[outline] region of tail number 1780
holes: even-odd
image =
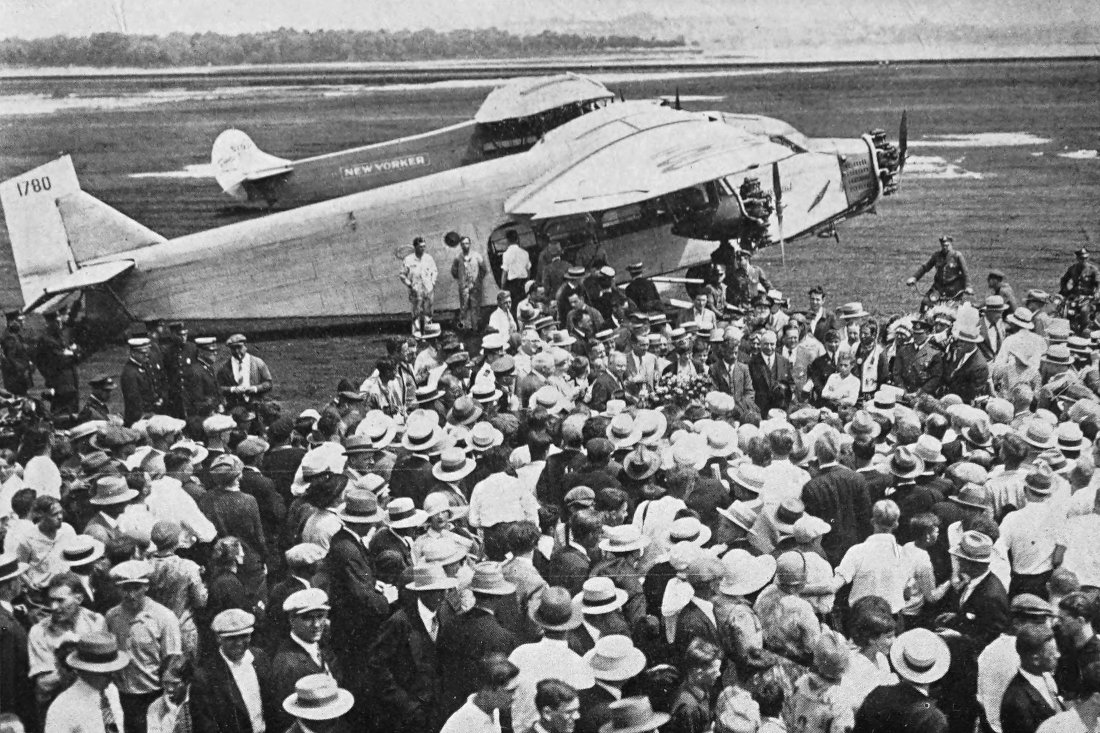
[[[19,196],[23,197],[33,193],[38,193],[51,190],[52,185],[49,176],[43,176],[21,181],[17,181],[16,185]]]

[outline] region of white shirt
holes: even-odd
[[[327,669],[322,657],[318,643],[308,643],[303,640],[293,633],[291,633],[291,639],[307,652],[313,661],[320,667]]]
[[[438,628],[433,628],[437,614],[425,606],[419,598],[417,600],[417,609],[420,617],[433,642],[435,641],[438,634]]]
[[[802,488],[810,479],[809,473],[785,459],[772,461],[767,467],[764,483],[759,496],[765,505],[776,505],[789,498],[801,498]]]
[[[1091,733],[1090,729],[1086,727],[1080,715],[1076,710],[1069,710],[1071,711],[1061,712],[1042,722],[1035,733]]]
[[[504,281],[513,280],[527,280],[530,274],[531,264],[530,257],[526,250],[516,244],[511,244],[504,253],[502,259],[502,268],[504,277]]]
[[[990,574],[991,570],[987,570],[969,581],[960,595],[959,604],[960,608],[969,598],[978,585]]]
[[[151,482],[149,493],[144,502],[156,521],[167,520],[178,522],[184,530],[180,546],[186,548],[192,546],[196,540],[203,543],[213,542],[217,533],[216,528],[198,507],[194,500],[183,488],[179,480],[169,476],[164,476]]]
[[[977,697],[984,710],[991,728],[997,733],[1001,733],[1000,713],[1002,698],[1013,677],[1019,669],[1020,659],[1015,647],[1016,637],[1011,635],[1002,634],[985,648],[978,656]]]
[[[841,693],[846,702],[850,703],[854,712],[858,710],[869,693],[877,687],[895,684],[899,681],[895,674],[891,672],[889,660],[882,654],[877,652],[876,659],[873,661],[853,647],[850,650],[850,660],[848,668],[844,673],[840,683]]]
[[[517,681],[517,687],[512,707],[513,729],[525,732],[539,717],[534,701],[537,684],[542,680],[552,678],[558,679],[578,690],[590,688],[595,684],[595,679],[589,666],[582,657],[570,650],[566,640],[544,638],[538,642],[519,646],[510,654],[509,659],[520,671]]]
[[[1047,572],[1053,568],[1053,557],[1059,524],[1056,511],[1052,511],[1049,502],[1031,503],[1006,515],[1000,524],[1000,536],[997,542],[1004,548],[1010,559],[1012,572],[1025,575],[1033,575]]]
[[[81,679],[77,679],[71,686],[58,695],[48,710],[43,733],[105,733],[104,725],[101,709],[101,693]],[[122,733],[124,726],[123,711],[120,703],[118,690],[113,683],[106,688],[105,693],[119,732]]]
[[[884,598],[890,605],[892,614],[900,612],[905,607],[904,590],[913,574],[913,568],[910,560],[898,545],[894,536],[887,533],[876,533],[862,543],[848,549],[836,570],[836,574],[852,584],[849,603],[854,603],[862,597],[874,595]]]
[[[492,715],[487,714],[473,703],[475,695],[471,695],[463,706],[449,717],[439,733],[502,733],[499,721],[499,711],[494,710]]]
[[[500,473],[491,475],[477,484],[471,493],[468,520],[471,526],[475,528],[490,527],[502,522],[528,521],[538,525],[538,502],[532,493],[515,477]]]
[[[10,477],[0,485],[0,518],[6,517],[12,514],[11,499],[17,492],[26,486],[21,476],[14,469]]]
[[[514,318],[511,313],[498,307],[494,309],[490,315],[488,325],[498,333],[502,334],[509,337],[518,330],[518,326]]]
[[[245,353],[243,357],[238,360],[235,356],[230,358],[230,362],[234,380],[237,386],[246,388],[251,386],[250,380],[251,372],[251,354]]]
[[[1056,541],[1058,545],[1065,547],[1065,553],[1061,567],[1076,573],[1081,585],[1100,586],[1100,544],[1096,540],[1100,535],[1100,515],[1091,513],[1086,515],[1072,517],[1065,522]]]
[[[266,727],[263,713],[261,693],[257,674],[255,669],[253,656],[250,650],[246,650],[239,662],[234,662],[227,657],[219,650],[219,654],[227,664],[237,686],[249,715],[253,733],[264,733]],[[298,642],[308,649],[308,647],[295,637]]]
[[[59,500],[61,499],[60,489],[62,484],[62,479],[59,469],[49,457],[44,455],[37,455],[28,460],[24,470],[23,482],[25,487],[34,489],[38,496],[50,496]]]
[[[1057,700],[1053,690],[1057,689],[1055,682],[1049,673],[1044,673],[1041,675],[1035,675],[1021,668],[1019,671],[1020,675],[1039,692],[1047,703],[1052,709],[1057,710],[1061,707],[1061,703]]]

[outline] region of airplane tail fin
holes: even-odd
[[[0,204],[3,208],[15,263],[26,307],[29,311],[53,295],[103,283],[134,266],[131,260],[103,262],[103,257],[166,241],[163,237],[81,190],[71,158],[66,155],[16,177],[0,183]]]
[[[213,145],[211,153],[211,161],[216,180],[224,192],[240,200],[246,200],[250,197],[245,183],[269,178],[290,172],[292,168],[290,161],[271,155],[261,150],[245,132],[235,129],[227,129],[218,135]]]

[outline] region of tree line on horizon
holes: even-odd
[[[537,56],[678,48],[686,45],[683,37],[671,39],[644,38],[630,35],[585,35],[547,31],[522,36],[494,28],[440,32],[429,29],[410,31],[301,30],[282,28],[276,31],[234,35],[214,33],[173,33],[165,36],[100,33],[82,37],[58,36],[36,39],[0,39],[0,64],[12,66],[172,67],[183,66],[389,61]]]

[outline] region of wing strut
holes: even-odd
[[[777,162],[772,164],[772,170],[773,186],[775,198],[775,209],[777,218],[779,238],[780,242],[782,263],[783,267],[786,268],[784,226],[783,225],[783,207],[781,187],[781,181]]]

